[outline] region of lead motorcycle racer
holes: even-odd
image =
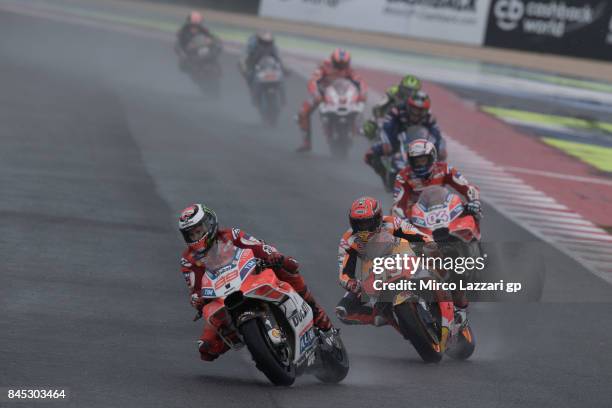
[[[331,55],[329,59],[324,61],[313,74],[308,84],[308,99],[303,102],[302,107],[297,116],[298,124],[303,134],[303,144],[296,150],[299,152],[305,152],[310,151],[312,147],[311,134],[311,116],[313,112],[322,100],[324,91],[335,79],[344,78],[353,82],[359,90],[360,95],[359,100],[365,102],[367,95],[367,87],[365,83],[356,73],[351,67],[351,57],[348,51],[338,48]]]
[[[207,252],[217,240],[224,242],[230,242],[238,248],[251,249],[256,258],[263,260],[266,264],[271,265],[277,277],[281,280],[291,285],[313,310],[314,318],[314,323],[320,330],[325,331],[333,330],[332,324],[324,310],[320,307],[307,287],[305,282],[299,271],[299,264],[294,258],[283,255],[273,247],[251,236],[237,228],[220,228],[217,217],[214,211],[202,204],[195,204],[183,210],[179,218],[179,229],[187,245],[181,257],[181,271],[189,287],[191,304],[200,313],[207,301],[200,296],[202,277],[206,270],[206,260]],[[198,342],[201,359],[207,361],[212,361],[230,349],[218,335],[213,327],[205,324],[202,334]]]

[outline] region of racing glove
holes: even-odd
[[[191,296],[190,301],[191,304],[196,310],[201,311],[201,310],[205,303],[205,300],[198,295],[197,293],[193,293]]]
[[[373,140],[376,136],[376,133],[378,129],[378,126],[376,122],[372,120],[368,120],[363,124],[362,131],[363,135],[369,140]]]
[[[270,265],[270,267],[275,268],[281,268],[290,273],[295,273],[298,271],[299,265],[295,259],[291,257],[287,257],[278,252],[273,252],[266,258],[266,263]]]
[[[466,206],[466,212],[473,215],[474,216],[479,220],[482,216],[482,211],[481,204],[479,200],[474,200],[469,202],[468,202]]]
[[[284,263],[285,258],[283,255],[278,252],[273,252],[268,255],[266,262],[270,267],[274,268],[278,268],[283,266],[283,261]]]

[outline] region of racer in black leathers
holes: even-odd
[[[255,67],[260,60],[265,57],[270,56],[274,58],[279,62],[284,73],[287,75],[288,71],[284,66],[281,59],[272,34],[266,30],[252,35],[248,40],[244,59],[240,63],[240,69],[247,83],[251,92],[251,98],[254,99],[255,95],[253,87],[253,82],[255,71]],[[282,103],[284,103],[286,98],[284,86],[283,85],[281,94],[282,98]]]
[[[187,17],[185,22],[176,35],[177,39],[174,48],[179,57],[179,63],[180,67],[183,71],[187,69],[187,60],[189,56],[187,49],[188,45],[195,36],[201,34],[212,39],[215,45],[215,52],[221,52],[221,40],[211,32],[208,28],[203,25],[203,19],[202,14],[196,11],[191,11]]]
[[[390,156],[400,151],[402,141],[400,139],[402,133],[412,126],[422,126],[426,128],[432,138],[437,151],[439,160],[444,161],[447,155],[446,150],[446,144],[444,140],[440,129],[435,118],[430,112],[431,102],[428,95],[424,91],[420,90],[415,92],[407,99],[405,103],[397,104],[390,109],[383,124],[381,134],[381,141],[373,145],[366,153],[364,157],[364,161],[373,168],[376,173],[382,177],[385,184],[394,182],[395,175],[388,175],[385,167],[381,159],[384,156]]]

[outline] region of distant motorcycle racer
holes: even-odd
[[[310,151],[312,147],[311,134],[311,116],[313,112],[322,100],[324,90],[328,86],[336,79],[341,78],[345,78],[353,82],[359,90],[360,96],[360,101],[365,101],[367,96],[367,86],[351,67],[351,57],[348,51],[338,48],[331,55],[329,59],[324,61],[313,74],[308,84],[308,99],[303,102],[302,107],[297,116],[298,124],[303,134],[303,144],[296,150],[299,152],[305,152]]]
[[[197,11],[191,11],[188,15],[185,22],[176,34],[177,38],[174,49],[179,56],[181,65],[181,69],[185,69],[185,60],[189,57],[187,49],[188,45],[195,36],[201,34],[213,40],[215,45],[215,52],[221,52],[221,40],[211,32],[208,28],[204,26],[204,22],[202,14]]]
[[[270,56],[276,59],[282,66],[282,61],[279,54],[277,46],[276,46],[274,37],[270,31],[261,31],[251,36],[247,41],[246,54],[241,64],[241,65],[249,83],[251,83],[255,65],[265,56]]]
[[[372,119],[366,121],[362,128],[362,132],[367,139],[372,140],[378,135],[379,127],[379,123],[389,112],[391,108],[406,101],[410,95],[422,88],[422,83],[418,78],[412,75],[405,75],[400,81],[398,85],[395,85],[388,87],[382,100],[372,108]]]

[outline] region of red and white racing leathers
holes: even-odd
[[[298,114],[298,123],[306,138],[305,143],[310,144],[311,122],[311,115],[314,110],[322,100],[323,93],[328,86],[335,80],[341,78],[345,78],[350,80],[358,87],[360,94],[360,101],[365,101],[367,96],[367,86],[363,80],[350,68],[343,69],[339,70],[334,68],[330,60],[325,60],[313,74],[308,83],[308,97],[303,103],[300,111]]]
[[[315,320],[315,325],[324,330],[330,329],[331,323],[328,317],[324,311],[316,302],[299,272],[299,265],[295,259],[283,256],[273,247],[253,237],[239,229],[219,229],[216,239],[226,242],[230,241],[237,247],[252,250],[255,257],[270,263],[277,259],[283,259],[280,267],[273,269],[280,280],[290,284],[313,309]],[[189,288],[192,306],[199,310],[205,305],[206,300],[200,297],[202,278],[206,270],[205,264],[206,256],[187,249],[183,253],[181,259],[181,271]],[[213,327],[205,323],[202,334],[198,342],[201,359],[208,361],[212,361],[229,348],[218,335]]]
[[[417,201],[420,194],[426,187],[437,185],[448,185],[464,196],[469,201],[480,200],[479,188],[469,183],[465,177],[456,169],[445,162],[436,162],[428,179],[424,179],[417,176],[413,173],[412,169],[409,165],[399,172],[396,178],[394,189],[394,204],[392,208],[392,213],[402,218],[410,219],[412,205]]]

